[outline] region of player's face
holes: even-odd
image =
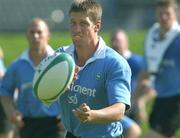
[[[49,33],[49,32],[45,23],[40,21],[38,21],[33,23],[32,23],[29,28],[27,33],[27,37],[29,41],[30,47],[30,48],[35,49],[43,48],[48,45]]]
[[[174,8],[169,6],[167,7],[157,7],[156,15],[157,17],[157,21],[160,23],[161,27],[167,30],[171,27],[172,23],[176,20],[176,12]]]
[[[81,46],[79,47],[85,46],[91,43],[96,36],[97,38],[97,33],[99,30],[100,26],[100,22],[94,23],[93,20],[92,22],[88,16],[80,12],[72,12],[70,15],[70,30],[72,37],[73,42],[75,45],[76,46]]]

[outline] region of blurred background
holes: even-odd
[[[12,59],[16,58],[27,45],[26,37],[25,33],[28,25],[31,20],[36,17],[41,17],[47,21],[51,31],[52,35],[50,43],[55,49],[60,46],[68,44],[72,41],[69,36],[68,27],[69,22],[68,17],[68,11],[70,7],[72,0],[0,0],[0,45],[3,49],[5,53],[5,62],[8,66]],[[101,4],[103,9],[102,28],[100,32],[108,44],[109,44],[111,32],[117,28],[121,28],[125,29],[128,33],[130,41],[131,50],[138,53],[143,53],[143,42],[144,38],[147,28],[151,26],[155,20],[154,13],[154,6],[155,0],[98,0]]]
[[[31,19],[38,16],[43,18],[47,20],[50,26],[52,31],[66,31],[68,28],[68,12],[69,6],[72,0],[0,0],[0,18],[1,16],[0,25],[0,32],[10,32],[15,31],[17,32],[26,30],[27,25]],[[102,4],[104,13],[103,14],[103,29],[107,30],[115,27],[120,26],[125,29],[130,30],[146,29],[148,27],[153,23],[154,19],[154,5],[155,0],[97,0]]]

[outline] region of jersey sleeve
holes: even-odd
[[[108,96],[109,104],[112,104],[120,102],[125,104],[126,105],[126,109],[129,109],[131,104],[130,104],[131,80],[131,74],[132,76],[131,70],[128,64],[125,60],[117,61],[119,60],[113,60],[112,60],[110,65],[109,63],[109,69],[107,71],[107,79],[106,84]]]
[[[7,70],[2,80],[2,82],[0,88],[0,96],[9,96],[13,97],[16,84],[17,80],[16,82],[16,76],[15,67],[14,65],[10,65],[10,66]]]

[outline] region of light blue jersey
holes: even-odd
[[[127,110],[130,106],[130,91],[131,71],[127,61],[116,52],[110,48],[106,46],[104,42],[101,37],[98,48],[91,58],[89,58],[78,74],[78,78],[71,87],[70,90],[66,91],[60,98],[60,102],[62,111],[61,110],[61,115],[63,123],[68,131],[72,133],[76,136],[83,138],[114,138],[120,136],[122,133],[122,126],[120,121],[104,124],[99,124],[81,123],[73,114],[72,110],[77,108],[83,103],[87,103],[90,107],[90,108],[95,110],[104,108],[113,104],[120,102],[126,104]],[[64,52],[70,53],[76,62],[75,49],[73,44],[67,47],[61,48],[56,51]]]
[[[13,96],[16,88],[19,92],[19,93],[17,101],[17,109],[22,113],[24,117],[40,117],[55,116],[59,115],[60,111],[59,108],[59,104],[58,102],[54,103],[49,107],[47,107],[44,105],[33,95],[32,82],[35,71],[35,68],[30,58],[29,57],[28,50],[24,52],[21,57],[13,62],[7,70],[4,77],[2,81],[2,84],[0,88],[0,96],[9,96],[13,98]],[[54,53],[54,52],[49,46],[48,48],[48,55],[50,55]]]

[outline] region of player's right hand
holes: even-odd
[[[18,111],[14,111],[11,116],[10,121],[14,124],[19,127],[23,127],[24,125],[23,118],[22,114]]]
[[[73,80],[77,80],[78,78],[78,72],[80,71],[80,67],[79,66],[75,66],[75,71]]]

